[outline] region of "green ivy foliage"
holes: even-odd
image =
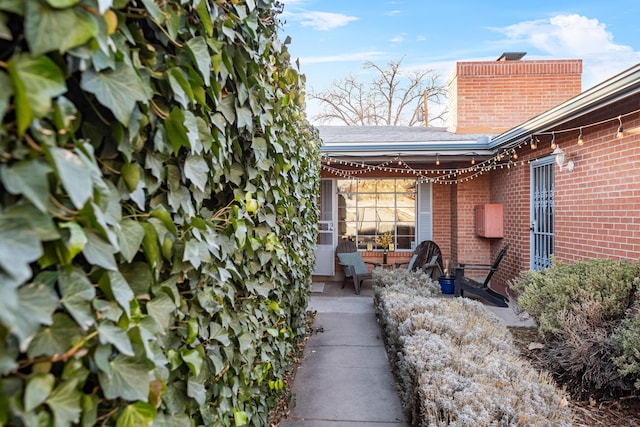
[[[295,345],[304,332],[317,223],[319,137],[304,118],[303,78],[291,66],[285,43],[278,38],[280,4],[271,0],[0,0],[0,426],[114,425],[118,426],[267,425],[268,412],[275,405]]]

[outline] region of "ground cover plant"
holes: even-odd
[[[640,265],[634,262],[603,259],[595,259],[569,264],[555,261],[552,267],[538,272],[525,272],[512,284],[512,288],[519,293],[518,304],[536,320],[539,326],[538,330],[544,343],[543,354],[557,379],[568,387],[576,398],[611,398],[636,394],[640,385],[640,334],[638,312],[637,289],[640,273]]]
[[[150,0],[9,0],[0,2],[0,366],[0,425],[116,425],[121,426],[266,425],[269,411],[276,405],[293,352],[304,331],[316,233],[319,150],[318,134],[307,125],[303,113],[303,79],[291,65],[287,49],[277,34],[280,5],[270,0],[191,0],[158,2]]]
[[[455,425],[545,425],[554,426],[571,425],[571,414],[566,396],[548,374],[539,372],[520,356],[505,326],[479,302],[461,298],[437,298],[433,296],[437,284],[422,282],[425,292],[414,286],[403,285],[401,281],[386,285],[392,281],[391,273],[385,273],[384,280],[375,272],[374,302],[393,368],[399,383],[400,395],[408,421],[414,426]]]

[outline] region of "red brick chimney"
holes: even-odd
[[[478,133],[499,134],[579,94],[581,89],[582,60],[521,60],[525,53],[503,53],[497,61],[483,62],[457,62],[454,76],[450,79],[448,100],[449,104],[450,124],[449,131],[457,133]]]

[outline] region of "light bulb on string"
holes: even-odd
[[[618,116],[619,124],[619,126],[617,130],[616,135],[617,138],[621,138],[624,137],[623,125],[622,124],[621,116]]]
[[[580,130],[577,142],[579,146],[582,146],[584,143],[584,141],[582,127],[580,127]]]
[[[555,141],[555,132],[552,132],[551,148],[553,151],[556,147],[557,149],[557,145]]]

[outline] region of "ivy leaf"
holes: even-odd
[[[256,338],[251,335],[251,334],[247,332],[244,332],[238,336],[239,345],[239,349],[241,353],[245,353],[247,350],[251,348],[253,344],[253,340]]]
[[[253,118],[251,110],[245,106],[236,109],[237,120],[237,124],[238,128],[245,128],[252,133],[253,129]]]
[[[9,166],[5,164],[0,165],[0,177],[8,192],[15,195],[22,194],[28,199],[42,212],[46,212],[46,208],[49,192],[47,176],[52,170],[47,164],[37,159],[30,159],[17,162]]]
[[[116,424],[117,427],[134,427],[145,426],[149,427],[153,425],[156,415],[156,409],[148,403],[142,402],[137,402],[126,406],[118,418]]]
[[[0,87],[4,88],[0,93],[0,120],[4,117],[6,110],[9,105],[10,99],[14,92],[10,77],[3,71],[0,71]],[[0,19],[0,31],[2,26]],[[0,18],[2,15],[0,13]]]
[[[60,9],[55,9],[37,0],[27,0],[26,5],[25,35],[31,51],[35,57],[51,51],[59,51],[63,53],[72,48],[83,44],[98,34],[98,24],[91,14],[81,8],[52,5]],[[69,1],[53,0],[54,3],[69,3]]]
[[[63,383],[54,390],[46,401],[47,404],[54,414],[55,427],[68,426],[79,422],[79,418],[81,411],[81,402],[82,394],[76,388],[78,379],[72,379]]]
[[[153,367],[151,363],[145,359],[126,356],[119,354],[113,360],[109,362],[109,372],[99,372],[99,378],[104,394],[107,399],[115,399],[120,398],[131,401],[147,401],[149,392],[151,378],[149,373]]]
[[[28,381],[25,388],[24,401],[24,407],[27,412],[31,411],[43,403],[52,391],[55,384],[55,377],[49,373],[35,373]]]
[[[130,308],[130,304],[133,300],[135,296],[129,284],[123,275],[118,271],[110,271],[104,275],[99,284],[102,291],[111,299],[117,302],[127,315],[129,318],[131,315]]]
[[[49,147],[50,153],[56,168],[57,175],[75,207],[81,209],[88,200],[92,197],[93,191],[92,173],[90,167],[83,161],[81,157],[69,150],[56,147]]]
[[[183,360],[188,366],[193,376],[199,376],[204,361],[201,353],[196,349],[181,349],[181,356]]]
[[[95,320],[91,308],[90,302],[95,296],[95,290],[92,284],[82,271],[76,269],[68,273],[61,274],[58,281],[60,285],[62,296],[61,302],[67,310],[80,326],[84,329],[94,324]]]
[[[81,331],[77,324],[65,313],[57,313],[53,315],[52,325],[47,328],[41,328],[37,333],[29,345],[27,352],[29,357],[46,356],[51,356],[65,353],[73,344],[77,338],[81,336]]]
[[[120,252],[128,263],[131,262],[138,252],[145,234],[144,228],[136,221],[131,219],[125,219],[120,222],[120,226],[117,232],[120,249]]]
[[[200,36],[189,39],[186,44],[187,51],[191,54],[192,58],[196,63],[198,69],[204,80],[206,85],[209,86],[212,66],[211,59],[211,55],[205,38]]]
[[[166,293],[161,293],[147,303],[147,310],[150,316],[155,320],[157,324],[161,326],[163,335],[165,334],[167,329],[173,320],[173,316],[172,315],[176,307],[172,299]]]
[[[18,363],[17,363],[19,352],[18,346],[13,343],[5,337],[2,337],[3,343],[0,347],[0,375],[4,376],[18,367]],[[2,403],[0,403],[0,415],[2,412]],[[1,414],[0,416],[0,422],[2,419]],[[0,336],[5,335],[3,332]]]
[[[15,280],[16,284],[22,283],[31,277],[32,272],[29,264],[39,258],[43,252],[38,236],[35,230],[31,229],[29,222],[23,219],[9,218],[4,215],[0,215],[0,268]],[[8,286],[6,282],[3,287]],[[7,303],[7,301],[2,301],[2,303]]]
[[[188,156],[185,162],[184,169],[185,176],[195,184],[198,189],[204,192],[208,179],[210,169],[205,159],[199,155]]]
[[[213,36],[213,26],[210,13],[208,9],[208,2],[205,0],[197,0],[195,8],[198,15],[200,19],[200,21],[209,37]]]
[[[206,401],[206,390],[204,384],[195,380],[194,378],[190,377],[187,383],[187,395],[192,398],[200,405],[204,405]]]
[[[80,225],[75,222],[67,222],[60,225],[60,228],[67,229],[69,233],[68,237],[65,237],[65,245],[69,256],[69,260],[72,260],[76,255],[80,253],[86,244],[88,239],[83,229]]]
[[[81,1],[82,0],[45,0],[48,4],[55,8],[67,8],[71,6],[73,6]]]
[[[172,90],[173,90],[175,100],[181,104],[185,108],[187,108],[189,104],[194,98],[194,94],[186,75],[182,69],[175,67],[167,71],[168,76],[168,80]]]
[[[134,356],[134,352],[129,338],[126,331],[116,325],[106,321],[103,321],[97,328],[99,335],[100,343],[104,344],[108,343],[113,345],[123,354],[127,356]]]
[[[21,137],[33,120],[45,116],[51,107],[51,99],[67,91],[64,77],[62,72],[52,60],[44,56],[35,58],[25,53],[12,56],[8,62],[7,67],[14,88],[18,127],[18,133]]]
[[[110,110],[119,122],[128,127],[129,122],[137,101],[143,102],[147,100],[143,83],[142,81],[132,66],[121,62],[117,62],[115,70],[109,69],[104,70],[98,73],[93,70],[88,70],[82,74],[81,83],[81,88],[94,94],[99,102]]]
[[[47,286],[40,284],[32,284],[18,289],[16,304],[5,308],[0,318],[5,317],[9,320],[7,323],[11,331],[18,337],[21,350],[25,351],[29,343],[41,325],[49,325],[52,321],[52,315],[57,306],[57,302]]]
[[[82,251],[84,256],[90,264],[99,266],[107,270],[116,271],[118,268],[113,254],[116,252],[112,245],[107,242],[96,232],[92,230],[86,230],[87,242]]]
[[[234,106],[235,102],[235,97],[232,95],[228,95],[222,99],[218,105],[218,108],[222,113],[225,119],[230,123],[234,123],[236,119],[236,111]]]
[[[178,153],[181,147],[189,147],[189,140],[187,136],[188,131],[184,125],[184,115],[181,109],[174,107],[171,112],[168,118],[164,120],[165,129],[169,140],[173,148],[174,154]]]
[[[209,326],[209,338],[217,341],[224,346],[230,345],[230,341],[227,330],[217,323],[211,322]]]

